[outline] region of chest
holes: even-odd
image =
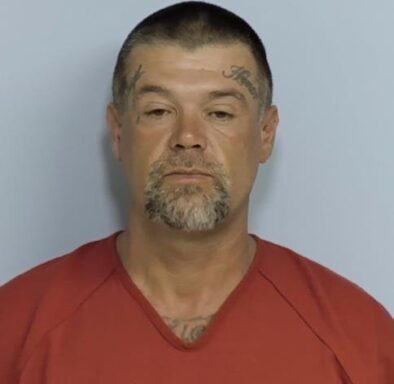
[[[151,307],[143,307],[137,302],[130,301],[129,297],[117,293],[116,299],[105,301],[103,297],[93,297],[69,319],[50,333],[34,352],[24,369],[20,384],[42,383],[71,384],[109,383],[148,384],[172,383],[205,384],[215,383],[238,384],[242,383],[253,384],[269,383],[274,384],[302,383],[307,384],[342,384],[347,383],[344,373],[334,354],[305,324],[292,309],[271,290],[259,286],[260,282],[256,282],[257,286],[252,289],[253,294],[235,296],[231,302],[225,302],[213,318],[203,321],[195,326],[196,331],[200,326],[204,331],[188,346]]]

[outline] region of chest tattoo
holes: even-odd
[[[201,316],[193,318],[187,319],[169,318],[171,317],[163,316],[162,318],[171,330],[182,340],[187,343],[192,343],[196,341],[202,334],[206,329],[208,325],[213,318],[214,314],[207,316]]]

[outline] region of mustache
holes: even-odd
[[[211,174],[215,178],[224,181],[228,179],[227,173],[224,166],[220,163],[215,161],[210,161],[206,160],[200,156],[193,155],[187,154],[182,154],[180,155],[172,156],[160,159],[151,164],[151,171],[149,172],[149,176],[156,180],[161,179],[167,174],[179,168],[190,169],[196,168],[204,172]]]

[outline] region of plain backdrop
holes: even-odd
[[[250,232],[288,247],[328,267],[362,287],[394,313],[393,255],[394,223],[394,129],[393,124],[394,90],[394,2],[390,0],[365,1],[361,0],[300,1],[282,0],[215,1],[242,16],[254,27],[265,43],[274,77],[274,100],[280,109],[281,121],[274,153],[268,164],[260,168],[253,192],[250,213]],[[36,0],[0,0],[0,119],[0,284],[40,263],[70,251],[84,243],[106,236],[125,225],[126,193],[120,165],[112,158],[105,118],[105,108],[110,96],[110,83],[117,53],[125,37],[138,21],[152,12],[173,2],[159,1]]]

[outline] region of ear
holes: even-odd
[[[278,110],[276,106],[271,106],[265,112],[260,124],[261,145],[260,152],[260,163],[265,163],[271,155],[275,139],[276,131],[279,123],[279,119]]]
[[[122,123],[120,115],[114,104],[110,103],[107,107],[106,114],[106,118],[108,127],[110,131],[112,144],[112,150],[115,157],[118,161],[121,161],[120,141],[121,137]]]

